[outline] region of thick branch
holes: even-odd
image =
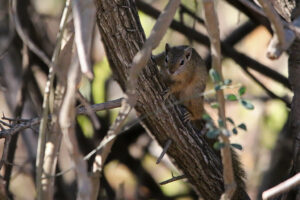
[[[171,98],[164,103],[163,99],[161,95],[165,88],[160,79],[157,69],[151,60],[146,67],[141,73],[138,79],[138,83],[136,92],[137,96],[137,103],[135,107],[138,115],[148,116],[143,119],[143,126],[147,127],[147,130],[152,133],[159,143],[163,146],[169,138],[173,141],[168,150],[168,154],[173,157],[177,165],[184,173],[197,192],[206,199],[218,199],[223,192],[224,188],[222,174],[222,166],[220,158],[207,143],[202,135],[196,133],[190,124],[184,124],[181,119],[182,115],[180,107],[175,105],[168,108],[166,104],[173,105],[175,99]],[[111,67],[117,80],[123,89],[126,90],[126,81],[128,77],[129,64],[142,45],[145,37],[138,18],[137,12],[131,0],[125,1],[128,7],[124,8],[113,1],[105,0],[97,0],[98,9],[97,22]],[[154,111],[159,111],[159,114],[151,115],[146,115]],[[134,32],[128,30],[134,29]],[[115,35],[119,37],[111,37]]]

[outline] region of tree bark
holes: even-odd
[[[178,105],[174,105],[175,99],[172,98],[164,101],[161,94],[166,88],[160,78],[158,70],[154,63],[150,60],[145,68],[140,75],[138,81],[139,83],[136,88],[137,98],[137,103],[135,107],[138,116],[143,118],[142,124],[148,132],[152,134],[162,147],[168,139],[172,139],[172,144],[168,150],[168,155],[172,157],[174,162],[182,171],[199,195],[205,199],[219,199],[224,190],[221,159],[216,153],[208,144],[203,133],[196,132],[192,127],[190,123],[182,123],[183,115],[182,111]],[[145,36],[138,17],[137,11],[132,0],[97,0],[97,22],[105,48],[106,52],[114,77],[118,82],[123,90],[126,91],[126,84],[128,77],[131,63],[134,56],[141,48],[145,40]],[[243,198],[235,194],[234,199],[249,199],[243,188],[238,188],[240,195],[243,194]]]

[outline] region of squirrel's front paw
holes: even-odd
[[[183,116],[183,119],[184,123],[190,122],[192,117],[191,113],[189,112],[185,112]]]

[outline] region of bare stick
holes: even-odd
[[[40,118],[36,118],[32,119],[20,119],[15,121],[19,121],[20,123],[14,125],[10,125],[0,120],[0,123],[4,123],[8,125],[9,125],[10,129],[2,129],[0,132],[0,138],[4,138],[14,134],[25,129],[30,128],[39,124],[41,120]],[[118,99],[102,103],[98,104],[91,105],[91,107],[95,112],[105,110],[116,108],[121,106],[122,97],[119,99]],[[83,107],[79,107],[76,112],[78,114],[86,114],[89,112]],[[51,117],[52,116],[49,116],[49,120]]]
[[[96,11],[93,0],[73,0],[72,5],[73,14],[74,18],[75,38],[77,52],[79,59],[80,64],[82,73],[86,75],[89,79],[93,79],[93,74],[91,69],[90,56],[90,51],[91,47],[93,30],[95,22],[96,16]]]
[[[290,190],[291,189],[295,187],[300,184],[300,173],[299,173],[294,176],[283,182],[275,186],[274,187],[263,192],[262,195],[263,200],[265,200],[274,197],[283,193]]]
[[[272,59],[278,58],[281,54],[283,51],[287,49],[287,45],[284,28],[280,18],[278,14],[277,14],[270,1],[262,0],[258,0],[266,14],[271,23],[273,31],[273,42],[269,44],[273,44],[271,45],[269,45],[267,56]],[[274,45],[274,40],[278,41],[275,43],[278,45]]]
[[[36,175],[37,193],[37,199],[42,199],[42,187],[41,183],[44,155],[47,132],[46,128],[47,128],[48,117],[49,109],[50,96],[50,92],[53,86],[54,76],[55,74],[54,69],[57,64],[58,56],[60,52],[61,46],[61,42],[66,23],[68,14],[69,14],[70,10],[70,0],[67,0],[65,6],[61,20],[58,34],[57,35],[56,47],[55,47],[54,51],[49,68],[49,72],[48,79],[45,89],[42,109],[43,107],[43,112],[39,130],[39,134],[38,143],[36,165],[37,171]]]
[[[5,138],[4,146],[2,156],[0,163],[0,169],[2,169],[3,164],[5,164],[7,160],[9,147],[11,139],[11,136],[9,136]]]
[[[216,12],[214,6],[214,0],[203,0],[203,4],[205,13],[207,31],[210,39],[211,44],[212,64],[212,68],[216,70],[220,76],[223,81],[221,62],[221,49],[219,27],[218,20]],[[225,143],[225,147],[221,149],[223,168],[223,175],[225,188],[225,192],[222,195],[221,199],[231,199],[236,189],[236,184],[234,178],[233,168],[232,163],[232,159],[230,147],[230,142],[229,137],[221,133],[219,139]],[[218,111],[219,117],[223,122],[224,124],[223,128],[227,129],[225,111],[225,102],[223,90],[218,90],[216,95],[219,105]]]
[[[100,149],[99,150],[95,158],[95,160],[93,164],[93,176],[99,177],[103,169],[104,164],[111,150],[112,145],[113,145],[116,138],[121,132],[121,129],[132,108],[129,104],[128,105],[127,99],[123,99],[122,102],[122,106],[117,118],[110,128],[107,134],[100,143],[97,147],[96,149]],[[100,187],[96,188],[94,186],[93,191],[93,197],[98,196],[99,188]],[[98,181],[94,179],[94,184],[99,187],[99,178]]]
[[[271,59],[276,59],[281,55],[283,51],[287,50],[291,45],[295,39],[296,37],[300,38],[300,34],[299,28],[296,23],[291,24],[281,19],[273,7],[270,1],[262,0],[258,0],[262,6],[265,12],[257,6],[251,2],[246,0],[239,0],[242,4],[249,8],[256,13],[262,16],[266,17],[270,20],[274,34],[269,44],[267,52],[267,56]]]
[[[22,40],[25,45],[33,52],[48,66],[52,63],[51,62],[50,60],[44,52],[36,46],[33,42],[25,33],[22,28],[17,12],[17,1],[15,0],[11,0],[10,4],[11,8],[10,11],[11,17],[14,21],[16,29],[16,30],[18,34]]]
[[[181,176],[172,177],[172,178],[165,181],[158,183],[161,185],[163,185],[173,182],[183,179],[188,178],[184,175],[179,175]]]
[[[158,158],[156,162],[156,164],[159,164],[162,159],[166,153],[172,142],[172,140],[170,139],[168,139],[164,147],[162,152]]]
[[[76,91],[76,87],[78,83],[80,74],[80,70],[78,58],[76,52],[73,58],[71,66],[67,75],[68,77],[66,93],[60,110],[59,117],[59,123],[66,145],[71,156],[72,161],[75,168],[76,173],[77,177],[77,189],[78,187],[77,199],[85,200],[86,199],[90,199],[91,191],[91,182],[88,176],[87,171],[87,163],[83,159],[83,157],[79,149],[78,142],[76,137],[75,128],[75,120],[76,112],[75,107]]]
[[[84,106],[86,111],[87,111],[87,114],[90,118],[91,119],[94,126],[96,130],[100,129],[101,126],[99,121],[97,117],[90,104],[89,103],[79,91],[77,91],[76,96],[83,105]]]
[[[112,109],[115,108],[121,107],[121,103],[123,98],[118,98],[120,99],[112,100],[107,102],[96,104],[91,105],[91,109],[95,112],[99,111]],[[85,114],[87,115],[88,113],[87,109],[84,107],[79,107],[77,110],[77,114]]]

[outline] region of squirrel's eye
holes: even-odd
[[[184,60],[181,60],[180,63],[180,65],[184,65]]]

